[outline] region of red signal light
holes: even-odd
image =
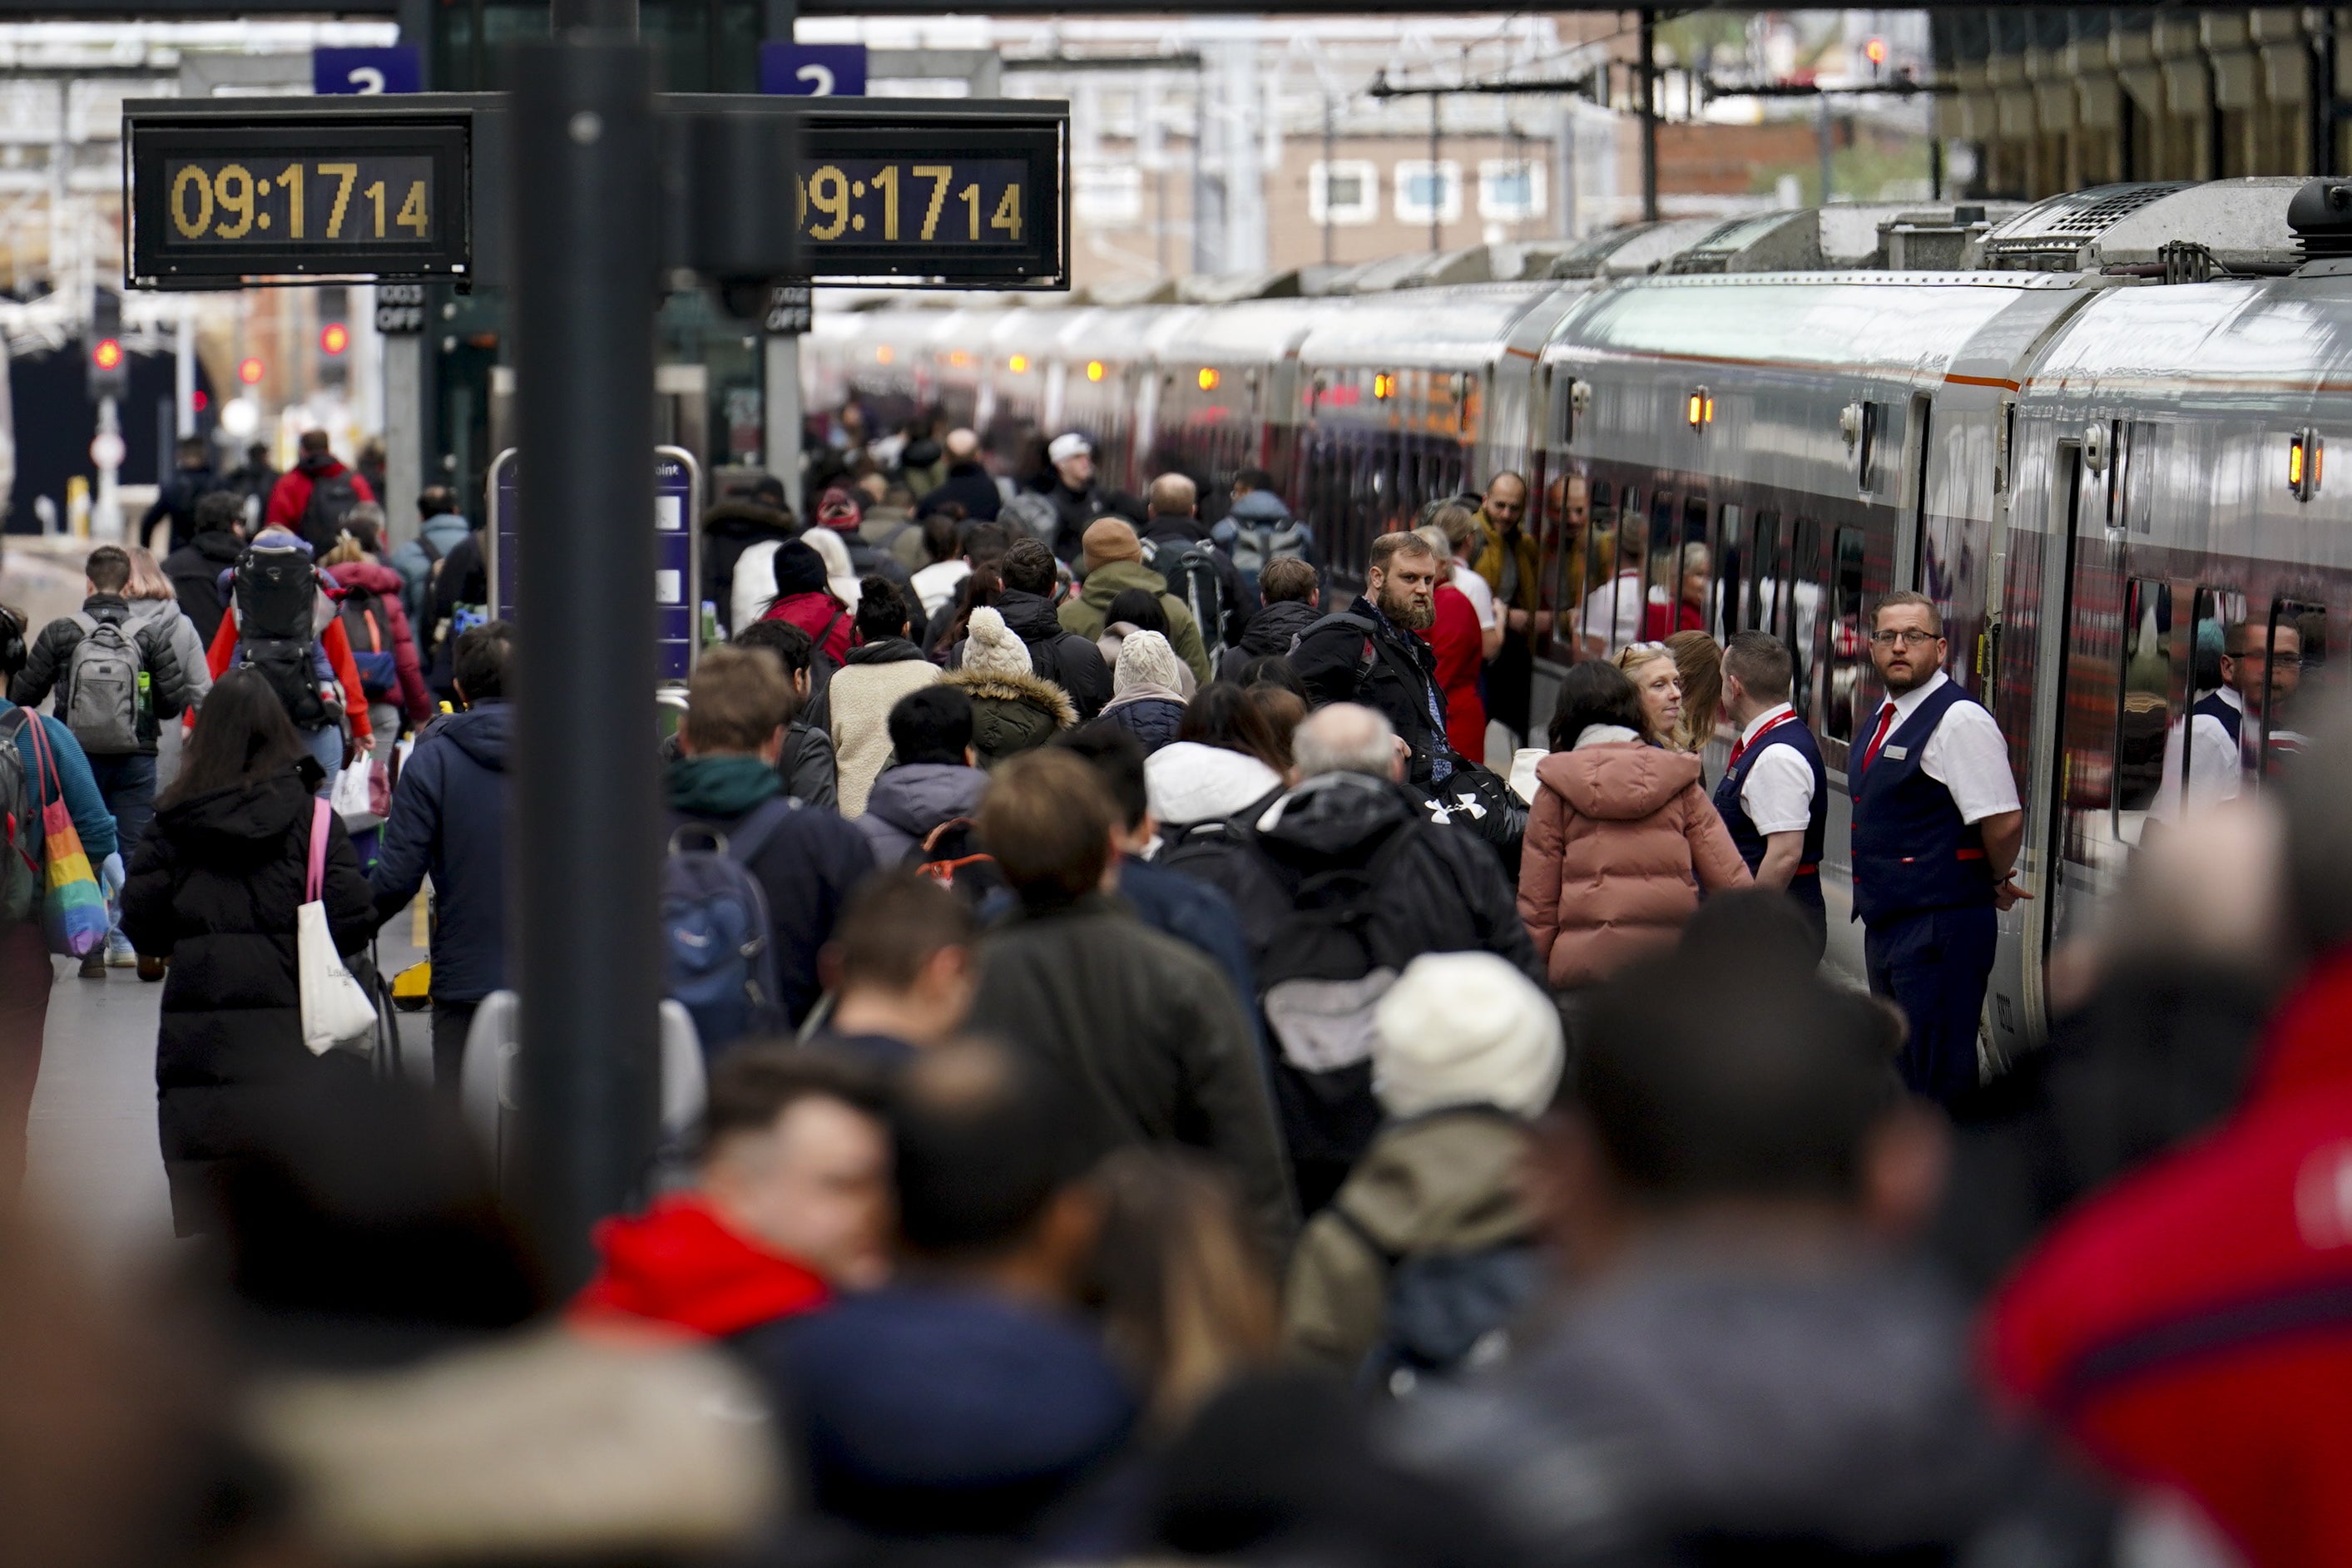
[[[194,413],[202,413],[206,411],[209,405],[208,394],[202,388],[194,391],[192,406]]]
[[[118,339],[105,338],[94,344],[91,351],[92,362],[99,370],[111,371],[121,366],[125,354]]]
[[[265,368],[260,359],[248,357],[240,362],[237,371],[240,382],[248,386],[257,384],[262,380],[265,373]]]
[[[1888,57],[1888,46],[1883,37],[1872,37],[1866,43],[1864,50],[1866,58],[1873,67],[1884,67]]]
[[[320,340],[320,350],[329,356],[340,356],[345,352],[350,343],[349,329],[341,322],[330,322],[321,329]]]

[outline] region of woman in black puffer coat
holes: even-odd
[[[221,1164],[243,1153],[276,1100],[314,1085],[320,1073],[367,1073],[366,1060],[341,1050],[315,1057],[303,1043],[296,964],[298,908],[303,902],[318,772],[276,695],[257,673],[233,668],[215,685],[184,753],[180,775],[163,800],[121,894],[122,925],[139,954],[172,959],[163,996],[157,1061],[160,1134],[177,1233],[185,1236],[210,1228],[210,1195]],[[373,897],[344,830],[330,812],[322,897],[338,948],[346,956],[363,951],[375,925]]]

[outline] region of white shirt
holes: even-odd
[[[2218,716],[2191,711],[2187,727],[2176,724],[2168,729],[2161,784],[2149,810],[2158,820],[2177,820],[2181,812],[2182,747],[2188,747],[2188,805],[2193,810],[2236,797],[2243,789],[2245,772],[2242,749]],[[2223,704],[2239,712],[2242,726],[2255,722],[2246,711],[2242,697],[2234,688],[2221,687],[2216,694]]]
[[[971,570],[969,563],[960,557],[931,564],[912,574],[909,585],[914,589],[927,616],[936,616],[954,597]]]
[[[1757,831],[1764,834],[1806,830],[1810,825],[1815,782],[1811,768],[1796,747],[1775,745],[1759,753],[1749,765],[1739,792],[1739,804]],[[1783,703],[1758,716],[1741,731],[1741,746],[1750,746],[1769,727],[1794,712],[1791,705]]]
[[[1643,612],[1643,595],[1639,570],[1630,568],[1621,570],[1610,583],[1595,589],[1586,597],[1582,611],[1582,632],[1587,638],[1606,639],[1608,647],[1618,647],[1639,641]]]
[[[1469,600],[1482,631],[1492,630],[1497,623],[1493,590],[1479,573],[1458,559],[1449,581]]]
[[[1948,789],[1965,822],[1972,825],[1994,815],[2021,809],[2009,758],[2008,745],[1990,712],[1977,703],[1963,701],[1951,706],[1927,742],[1918,759],[1919,769]],[[1949,680],[1939,669],[1929,680],[1894,700],[1895,718],[1887,732],[1890,741],[1927,699]],[[1885,710],[1884,706],[1870,716],[1868,729],[1855,742],[1865,750]]]

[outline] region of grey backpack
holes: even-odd
[[[41,819],[37,780],[29,775],[17,743],[18,732],[26,725],[40,722],[23,708],[14,708],[0,717],[0,925],[35,921],[40,916],[45,884]]]
[[[78,612],[69,617],[83,633],[69,655],[66,671],[66,711],[59,716],[86,753],[115,757],[141,749],[140,719],[146,678],[142,652],[129,624]]]

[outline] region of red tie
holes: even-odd
[[[1883,706],[1879,723],[1864,752],[1857,772],[1865,771],[1877,756],[1885,740],[1895,713],[1895,705],[1890,700]]]

